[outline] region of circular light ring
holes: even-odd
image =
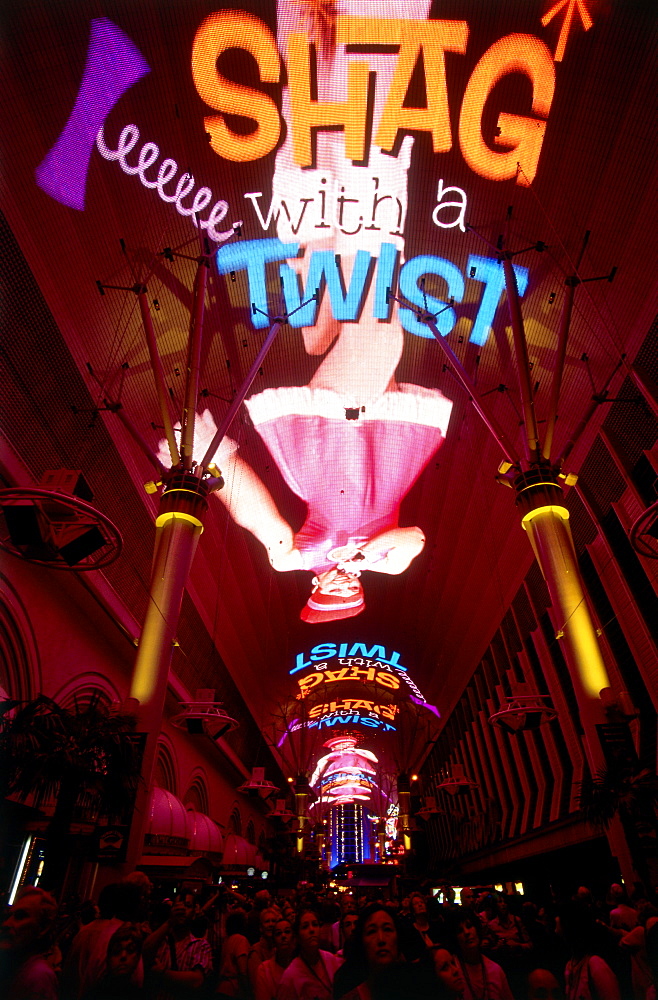
[[[644,510],[632,525],[629,536],[632,545],[636,552],[645,558],[658,559],[658,500]],[[652,529],[657,533],[653,534]]]
[[[91,505],[74,496],[36,488],[11,488],[0,491],[0,507],[4,501],[45,500],[57,503],[77,515],[90,518],[89,527],[101,527],[105,529],[104,535],[105,539],[104,545],[86,558],[90,558],[102,551],[94,563],[86,563],[80,562],[72,565],[52,559],[27,557],[5,532],[0,533],[0,548],[25,561],[57,570],[66,571],[83,572],[105,568],[116,560],[122,552],[123,540],[119,530],[109,518]],[[41,511],[37,502],[34,506],[47,521],[49,516]],[[109,545],[109,550],[102,552]]]

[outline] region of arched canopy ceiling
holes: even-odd
[[[343,658],[358,642],[402,663],[425,700],[445,714],[459,693],[532,560],[509,492],[494,481],[502,455],[417,312],[427,307],[485,404],[522,454],[521,403],[498,247],[526,251],[515,257],[540,437],[546,430],[566,276],[617,276],[577,287],[553,450],[557,456],[624,354],[632,358],[656,311],[655,16],[651,4],[592,0],[572,3],[453,0],[337,1],[334,27],[313,18],[314,3],[189,0],[86,0],[40,5],[17,0],[5,12],[2,120],[4,212],[93,400],[119,402],[154,453],[164,432],[135,292],[96,287],[145,285],[173,414],[181,413],[195,261],[162,253],[167,246],[195,258],[199,251],[194,215],[217,254],[210,257],[198,405],[219,424],[265,338],[270,317],[295,309],[319,289],[320,297],[283,325],[249,392],[261,401],[241,410],[230,431],[243,467],[222,453],[229,507],[214,498],[189,585],[192,602],[255,717],[265,727],[272,705],[287,705],[297,692],[295,666]],[[324,597],[300,619],[314,576],[339,562],[354,571],[365,552],[362,592],[347,597],[349,616],[328,622]],[[154,471],[114,413],[101,412],[141,505],[153,513],[156,501],[142,490]],[[128,551],[109,578],[117,590],[147,572]],[[596,414],[571,455],[569,468],[577,471],[600,418]],[[108,466],[95,488],[98,505],[113,491],[118,470]],[[366,698],[340,683],[320,704]],[[255,500],[250,472],[273,500],[270,508]],[[16,331],[29,344],[39,345],[40,329]],[[261,540],[271,540],[274,523],[273,569]],[[126,501],[122,530],[129,531],[131,508]],[[295,537],[310,512],[301,544]]]

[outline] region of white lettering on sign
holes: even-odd
[[[441,228],[453,228],[458,225],[462,232],[466,232],[465,221],[465,216],[467,205],[467,196],[465,191],[458,187],[443,187],[443,179],[439,179],[437,194],[437,204],[432,213],[432,219],[435,225]],[[453,221],[441,221],[438,213],[447,208],[459,209],[456,216]],[[460,200],[456,201],[443,201],[444,196],[450,193],[454,193],[460,196]]]

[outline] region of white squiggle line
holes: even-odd
[[[192,193],[195,183],[194,176],[186,172],[179,177],[174,194],[167,194],[163,188],[171,182],[179,169],[176,161],[170,158],[165,158],[160,165],[156,180],[148,180],[144,173],[154,165],[160,154],[159,146],[152,142],[146,142],[140,150],[137,164],[133,167],[127,163],[126,156],[133,150],[140,138],[139,128],[134,123],[124,127],[119,137],[118,149],[112,150],[105,144],[103,127],[99,131],[96,138],[96,145],[101,155],[108,161],[118,161],[123,171],[129,175],[138,175],[143,185],[148,188],[157,190],[160,197],[165,202],[174,203],[179,214],[190,217],[197,227],[197,215],[207,207],[213,198],[212,190],[207,187],[200,187],[194,195],[190,208],[183,207],[182,200]],[[229,230],[218,232],[215,226],[222,222],[228,211],[228,203],[220,198],[212,207],[207,220],[198,220],[198,226],[206,230],[210,238],[216,242],[223,242],[233,235],[235,228],[242,225],[242,220],[235,222]]]

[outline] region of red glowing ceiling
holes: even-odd
[[[516,364],[496,256],[499,237],[514,251],[544,243],[516,256],[530,366],[541,437],[548,410],[561,305],[587,230],[592,233],[578,272],[581,278],[618,274],[577,289],[553,453],[558,455],[624,352],[632,358],[656,311],[655,244],[655,37],[646,5],[589,1],[560,10],[547,2],[337,3],[336,38],[315,38],[306,14],[313,4],[279,2],[278,19],[274,3],[228,4],[218,14],[207,0],[33,4],[17,0],[6,13],[2,119],[4,213],[93,401],[116,400],[155,451],[163,435],[152,374],[135,293],[97,288],[146,282],[156,337],[175,414],[181,410],[195,261],[162,253],[165,247],[198,254],[192,210],[213,240],[240,220],[240,232],[225,242],[209,273],[199,403],[219,423],[265,337],[268,320],[250,305],[274,315],[304,299],[290,262],[303,273],[314,250],[329,323],[307,311],[307,327],[283,325],[251,392],[308,386],[339,347],[354,343],[351,365],[341,367],[346,407],[356,409],[381,375],[381,355],[393,330],[402,352],[395,376],[418,396],[437,389],[453,403],[444,444],[421,442],[397,432],[378,441],[347,438],[338,447],[319,447],[302,473],[336,501],[362,487],[361,468],[378,490],[398,489],[401,527],[418,527],[427,541],[403,573],[363,572],[365,607],[358,616],[314,625],[300,621],[316,566],[276,572],[259,542],[215,501],[193,568],[188,595],[257,721],[266,726],[271,707],[295,688],[288,671],[318,643],[362,642],[398,652],[426,699],[445,713],[459,694],[532,561],[511,494],[493,479],[503,456],[414,312],[424,306],[420,278],[442,333],[517,450],[523,450]],[[294,534],[305,520],[306,507],[277,448],[295,450],[301,431],[278,422],[279,444],[257,432],[258,418],[243,407],[229,433]],[[102,510],[122,478],[124,501],[114,500],[113,515],[129,541],[137,514],[156,510],[142,486],[153,471],[115,415],[100,415],[126,468],[104,467],[92,447],[81,451]],[[108,578],[118,592],[144,595],[145,553],[136,537]],[[70,385],[47,387],[51,421],[61,429],[72,423]],[[25,382],[45,329],[11,330],[26,346]],[[568,468],[577,472],[602,414],[596,415],[576,446]],[[186,680],[194,688],[194,657],[188,657]],[[246,497],[244,482],[235,478],[230,488]],[[266,218],[273,198],[280,225]],[[344,131],[312,128],[344,121]],[[26,449],[32,412],[24,415]],[[385,302],[389,286],[401,303]]]

